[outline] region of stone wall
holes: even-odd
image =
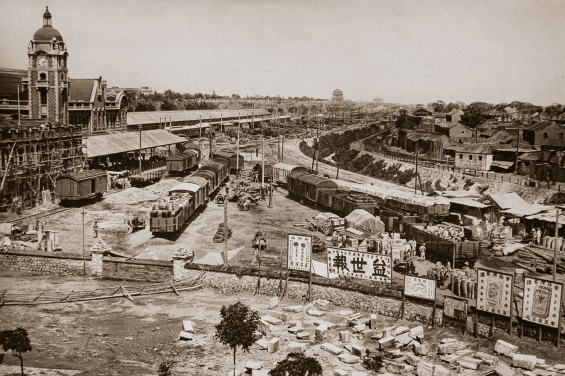
[[[0,252],[0,269],[7,269],[20,271],[32,275],[82,276],[84,272],[83,269],[83,259],[82,255],[72,253],[56,252],[47,252],[27,250],[23,251],[17,250],[11,250],[7,252]],[[91,254],[85,255],[86,265],[86,274],[90,275],[91,271],[90,268]]]
[[[126,260],[121,258],[105,257],[102,260],[102,278],[108,279],[134,281],[155,282],[173,281],[173,263],[169,261],[139,260]]]

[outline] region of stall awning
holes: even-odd
[[[491,167],[496,167],[504,169],[510,169],[514,164],[514,162],[500,161],[493,161],[491,165]]]
[[[87,157],[91,158],[139,150],[140,146],[140,136],[139,132],[126,132],[106,135],[92,136],[86,139]],[[145,149],[182,143],[186,142],[187,140],[163,130],[150,130],[148,131],[143,131],[141,135],[141,149]]]

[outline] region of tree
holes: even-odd
[[[162,112],[163,111],[170,111],[175,110],[177,109],[176,104],[173,100],[167,99],[165,99],[162,103],[160,108]]]
[[[316,358],[306,356],[302,353],[292,353],[287,355],[287,358],[278,362],[276,366],[267,374],[270,376],[285,376],[289,375],[296,376],[322,376],[323,372],[322,367]]]
[[[32,351],[31,343],[26,330],[22,328],[18,328],[13,330],[0,331],[0,344],[5,352],[11,351],[12,355],[20,360],[21,370],[21,375],[24,376],[23,353]]]
[[[249,351],[249,348],[254,344],[256,339],[254,332],[257,330],[260,317],[257,312],[252,310],[244,304],[238,302],[228,307],[222,306],[220,313],[222,320],[216,327],[216,331],[215,338],[232,348],[234,352],[234,375],[236,364],[236,351],[239,346],[244,351]]]
[[[138,102],[135,108],[136,113],[137,112],[150,111],[156,111],[157,109],[154,103],[150,101],[142,101]]]

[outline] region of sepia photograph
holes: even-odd
[[[106,376],[213,376],[557,376],[565,371],[564,301],[565,257],[565,2],[559,0],[163,0],[2,0],[0,16],[0,225],[0,376]]]

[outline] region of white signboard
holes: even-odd
[[[288,269],[298,270],[305,271],[310,271],[310,264],[312,244],[312,238],[309,236],[288,234]]]
[[[328,258],[328,273],[334,273],[343,276],[350,276],[360,278],[368,279],[379,282],[391,283],[391,257],[373,253],[363,252],[337,248],[328,248],[327,252]]]
[[[434,279],[425,278],[414,276],[405,275],[404,284],[404,295],[429,300],[435,300],[436,294],[436,280]]]
[[[479,269],[477,271],[477,282],[478,291],[476,308],[479,310],[505,316],[510,317],[512,299],[511,295],[513,280],[513,275],[487,270]]]
[[[524,277],[524,299],[522,316],[523,320],[540,324],[546,326],[557,328],[559,323],[562,292],[562,284],[535,278]]]

